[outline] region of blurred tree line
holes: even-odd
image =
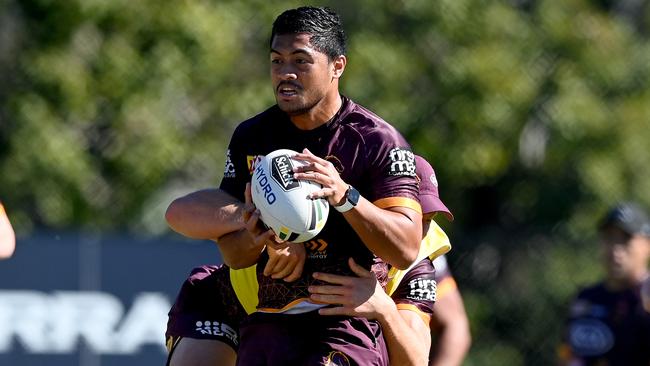
[[[605,207],[624,198],[650,205],[650,41],[650,6],[643,0],[527,0],[493,1],[470,0],[334,1],[320,3],[335,8],[343,16],[349,40],[349,62],[343,81],[343,92],[394,124],[436,168],[443,198],[457,217],[453,224],[442,223],[456,245],[449,256],[470,313],[474,342],[467,365],[552,365],[567,302],[577,287],[598,278],[600,267],[594,228]],[[268,39],[272,21],[282,10],[303,4],[295,1],[249,1],[0,0],[0,195],[19,233],[45,228],[162,234],[167,231],[162,213],[171,199],[190,191],[218,184],[222,174],[225,148],[235,124],[273,104],[268,68]]]

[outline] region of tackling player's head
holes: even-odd
[[[423,237],[428,231],[430,222],[436,214],[443,213],[448,220],[452,221],[454,218],[452,213],[442,201],[439,196],[438,183],[433,167],[422,157],[418,155],[415,155],[416,169],[416,173],[419,179],[419,198],[422,209]]]
[[[647,264],[650,257],[650,220],[644,210],[637,204],[626,202],[617,205],[610,209],[602,220],[600,226],[601,239],[604,245],[605,262],[607,275],[607,281],[609,285],[618,288],[635,285],[645,277],[647,272]]]
[[[274,22],[271,34],[270,46],[271,75],[277,104],[282,110],[290,115],[299,128],[306,129],[314,128],[330,119],[340,109],[341,101],[338,89],[338,82],[344,70],[347,61],[346,56],[345,36],[339,16],[329,8],[301,7],[283,12]]]

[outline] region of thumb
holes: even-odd
[[[350,257],[348,261],[349,267],[357,276],[365,278],[371,277],[372,273],[356,263],[352,257]]]

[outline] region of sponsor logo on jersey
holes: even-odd
[[[327,258],[327,253],[326,248],[328,247],[328,243],[322,239],[315,239],[304,243],[305,247],[308,251],[308,257],[312,259],[323,259]]]
[[[432,279],[417,278],[410,281],[408,285],[409,287],[409,292],[407,296],[408,299],[420,301],[431,301],[435,302],[437,294],[437,285],[436,281]]]
[[[271,162],[271,174],[273,178],[281,187],[285,191],[289,191],[298,188],[300,185],[299,181],[293,178],[293,165],[291,162],[291,158],[287,155],[279,155],[281,156],[274,157]]]
[[[325,365],[328,366],[349,366],[351,365],[349,360],[347,356],[343,353],[339,351],[332,351],[328,356]]]
[[[415,158],[414,154],[410,150],[399,148],[392,148],[389,153],[389,157],[391,162],[389,170],[389,175],[396,176],[409,176],[416,177],[416,169]]]
[[[218,321],[197,321],[195,325],[196,326],[195,330],[202,335],[210,335],[224,337],[232,341],[236,345],[238,345],[238,341],[237,332],[233,328],[226,324]]]
[[[268,204],[271,205],[276,201],[276,195],[272,192],[272,188],[270,185],[268,178],[264,172],[261,164],[256,167],[256,172],[258,173],[257,178],[257,182],[264,195],[265,198]]]
[[[228,149],[226,153],[226,158],[224,170],[224,178],[235,178],[236,175],[235,168],[234,164],[232,162],[230,149]]]
[[[257,163],[260,159],[260,155],[247,155],[246,157],[247,161],[247,165],[249,170],[249,174],[252,175],[255,170],[256,165]]]
[[[570,323],[569,328],[569,342],[574,352],[580,356],[596,356],[604,354],[610,350],[614,344],[614,337],[612,332],[608,325],[601,321],[593,318],[591,319],[578,319]]]

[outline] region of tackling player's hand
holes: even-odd
[[[313,181],[322,185],[322,189],[311,194],[310,198],[314,199],[321,198],[327,198],[331,206],[339,206],[344,203],[345,195],[349,185],[343,181],[335,167],[332,163],[324,159],[317,157],[305,148],[302,153],[296,154],[292,159],[306,161],[305,165],[294,168],[294,178],[296,179]]]
[[[264,227],[262,222],[260,219],[260,211],[255,206],[252,201],[251,190],[251,184],[247,182],[245,192],[245,207],[243,211],[244,228],[250,235],[253,239],[256,247],[262,248],[270,242],[275,236],[273,231]]]
[[[306,258],[306,250],[303,243],[281,242],[275,237],[274,240],[270,240],[266,247],[269,258],[263,272],[265,276],[270,276],[275,279],[282,279],[287,282],[291,282],[296,280],[301,277]]]
[[[308,289],[311,294],[310,298],[317,302],[341,306],[319,309],[320,315],[334,315],[359,316],[371,319],[378,319],[385,310],[389,307],[395,307],[393,300],[385,293],[377,280],[375,274],[358,265],[351,257],[348,262],[351,269],[358,277],[336,275],[318,272],[314,273],[313,277],[317,279],[332,284],[330,285],[311,285]]]

